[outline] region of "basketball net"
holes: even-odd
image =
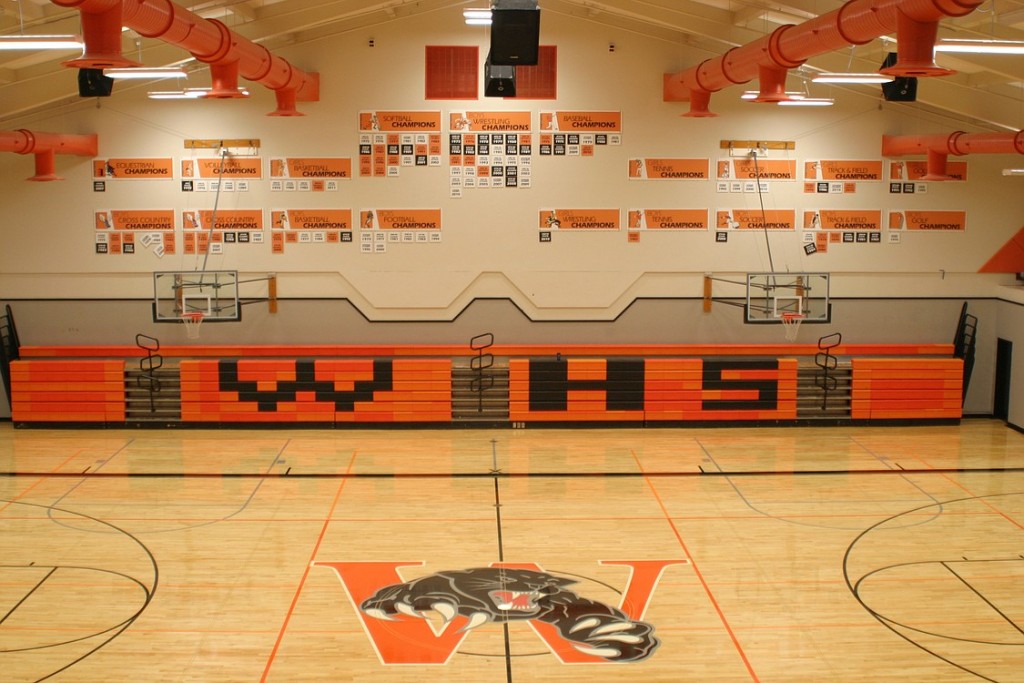
[[[189,339],[195,339],[199,338],[200,327],[205,315],[201,312],[188,312],[181,315],[181,321],[185,328],[186,334]]]
[[[785,338],[789,341],[796,341],[800,325],[805,316],[799,313],[786,312],[781,314],[781,321],[785,334]]]

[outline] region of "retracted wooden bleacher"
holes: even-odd
[[[793,423],[803,420],[796,413],[800,362],[810,363],[819,348],[812,344],[716,345],[494,345],[488,350],[499,361],[492,370],[508,372],[508,418],[501,421],[515,426],[590,423],[650,424]],[[453,345],[295,346],[161,346],[160,354],[180,367],[182,424],[226,425],[266,422],[348,425],[459,424],[453,413],[452,363],[478,353],[467,347]],[[18,425],[90,422],[116,426],[126,424],[125,367],[145,354],[142,348],[119,346],[22,347],[19,360],[12,361],[12,419]],[[842,344],[833,351],[852,367],[853,389],[847,421],[958,421],[964,361],[954,357],[952,344]]]

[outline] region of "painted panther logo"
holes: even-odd
[[[467,618],[469,622],[459,631],[468,631],[489,622],[500,623],[535,620],[550,624],[581,653],[616,662],[634,662],[649,658],[661,643],[653,634],[653,625],[633,620],[619,609],[580,596],[566,588],[577,581],[539,571],[493,567],[438,572],[415,580],[385,586],[361,603],[360,608],[366,615],[378,619],[395,621],[398,614],[425,619],[430,611],[441,614],[445,629],[457,615]]]

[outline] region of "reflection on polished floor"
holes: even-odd
[[[0,424],[0,672],[4,681],[379,681],[389,683],[551,681],[1021,681],[1024,660],[1024,436],[995,421],[977,419],[942,427],[547,430],[26,430]]]

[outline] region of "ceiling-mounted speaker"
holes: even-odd
[[[492,65],[534,65],[538,64],[540,12],[535,2],[517,2],[513,0],[505,0],[492,6],[490,34],[490,57]]]
[[[484,66],[485,90],[485,97],[516,97],[516,67],[508,65],[496,65],[491,63],[489,57]]]
[[[891,82],[881,84],[884,99],[888,101],[909,102],[916,101],[917,85],[917,77],[897,77]],[[879,68],[884,69],[894,66],[897,60],[897,53],[890,52]]]
[[[104,75],[103,69],[81,68],[78,74],[79,97],[109,97],[112,92],[114,79]]]

